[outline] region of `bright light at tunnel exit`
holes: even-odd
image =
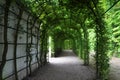
[[[49,54],[49,60],[51,57],[51,41],[52,39],[50,35],[49,37],[49,42],[48,40],[49,44],[49,51],[48,56]]]

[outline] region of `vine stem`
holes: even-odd
[[[15,75],[15,79],[18,80],[17,69],[17,59],[16,61],[17,53],[17,45],[18,35],[18,31],[20,27],[20,23],[23,12],[23,11],[24,10],[20,9],[18,17],[18,20],[15,33],[14,38],[14,54],[13,52],[14,56],[14,63]]]
[[[3,80],[3,76],[2,76],[4,65],[5,67],[6,62],[6,58],[8,50],[8,42],[7,38],[8,34],[7,36],[8,25],[8,21],[9,9],[11,2],[11,0],[5,0],[6,2],[5,3],[4,16],[4,37],[3,35],[4,39],[3,37],[4,41],[4,44],[5,42],[2,56],[2,61],[0,65],[0,80]]]

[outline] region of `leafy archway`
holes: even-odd
[[[31,18],[31,23],[32,25],[30,29],[31,30],[26,30],[31,33],[31,35],[33,34],[33,26],[34,28],[36,22],[40,23],[39,24],[39,28],[37,28],[37,34],[40,36],[37,36],[38,40],[37,41],[37,45],[40,45],[40,53],[37,52],[36,59],[37,57],[38,65],[42,65],[46,64],[47,61],[48,45],[49,36],[51,36],[53,45],[55,46],[53,48],[55,53],[54,54],[56,57],[63,49],[65,44],[64,41],[67,40],[72,45],[72,49],[80,58],[84,60],[84,65],[89,65],[89,54],[92,49],[95,53],[95,58],[96,62],[95,66],[96,70],[96,78],[102,80],[106,80],[108,79],[109,67],[109,56],[107,56],[112,54],[108,48],[112,48],[114,45],[114,51],[120,49],[119,45],[119,23],[117,24],[115,23],[119,22],[119,14],[120,14],[117,5],[114,10],[115,11],[112,11],[107,14],[108,11],[120,1],[113,1],[111,0],[109,4],[107,1],[101,0],[50,0],[26,0],[14,1],[8,1],[6,0],[5,12],[4,19],[4,42],[5,40],[3,55],[2,59],[3,59],[0,69],[0,79],[2,79],[2,76],[3,68],[5,64],[5,60],[7,52],[7,45],[8,47],[7,40],[7,36],[6,31],[7,33],[7,27],[8,15],[10,4],[12,2],[17,2],[17,4],[22,5],[24,9],[25,10],[29,13],[27,22],[30,20],[29,17],[31,14],[33,17],[33,21]],[[14,59],[17,59],[16,58],[16,45],[18,30],[16,32],[14,48]],[[30,64],[32,59],[30,54],[30,50],[28,50],[27,53],[28,54],[27,59],[29,56],[30,60],[28,65],[31,73],[31,68]],[[20,9],[19,17],[17,25],[17,29],[19,29],[19,25],[21,20],[22,11]],[[16,70],[17,72],[16,64],[17,64],[16,60],[14,60],[15,74],[16,80],[18,79],[17,76],[18,76]],[[25,47],[30,48],[33,41],[33,37],[31,36],[31,40],[30,44]],[[114,18],[115,15],[117,19],[113,20],[110,18]],[[107,17],[112,14],[114,13],[111,17]],[[28,42],[28,37],[27,39],[27,44]],[[111,21],[111,23],[107,22]],[[27,37],[29,36],[27,33]],[[91,39],[95,38],[94,39],[94,40]],[[116,11],[115,13],[113,12]]]

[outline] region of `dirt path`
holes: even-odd
[[[120,58],[113,57],[110,61],[110,75],[109,73],[110,80],[120,80]]]
[[[45,66],[38,71],[37,71],[36,75],[30,78],[30,80],[94,80],[95,76],[95,71],[93,70],[89,67],[83,66],[83,62],[76,56],[72,53],[74,52],[68,51],[64,51],[62,56],[56,58],[52,58],[50,61],[50,63]]]

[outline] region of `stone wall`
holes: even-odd
[[[32,56],[32,60],[31,64],[32,68],[32,71],[38,67],[36,56],[37,55],[38,57],[37,50],[40,54],[39,48],[38,50],[39,47],[37,42],[39,34],[38,27],[39,29],[39,24],[37,21],[33,27],[33,23],[34,17],[32,16],[30,16],[28,22],[28,28],[29,30],[27,30],[27,21],[29,13],[24,10],[23,12],[22,19],[19,26],[20,26],[18,34],[17,49],[17,56],[16,58],[17,62],[17,66],[18,76],[19,80],[22,80],[27,74],[26,70],[27,70],[28,67],[27,62],[27,56],[29,61],[29,57],[27,55],[27,51],[26,53],[27,47],[26,48],[27,42],[27,33],[29,37],[28,38],[28,44],[31,44],[30,51],[30,55]],[[14,61],[13,57],[14,57],[13,53],[14,49],[14,39],[16,28],[17,22],[18,20],[19,8],[22,8],[17,4],[15,3],[17,2],[12,2],[12,3],[9,10],[8,29],[8,35],[7,33],[8,37],[7,36],[8,44],[8,50],[7,55],[6,62],[3,73],[3,76],[5,80],[14,80]],[[3,29],[4,31],[4,4],[5,4],[4,0],[0,0],[0,64],[2,60],[3,46],[4,48],[4,42],[3,37],[4,33]],[[30,29],[32,28],[32,33],[31,35],[31,31]],[[31,38],[32,40],[32,45],[31,42]],[[32,35],[32,39],[31,37]]]

